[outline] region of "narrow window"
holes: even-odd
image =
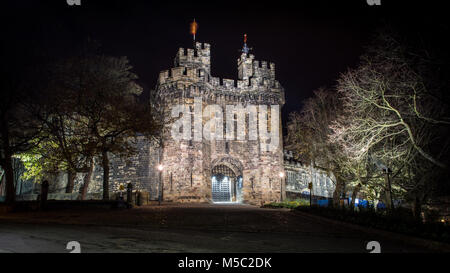
[[[229,151],[229,143],[227,142],[225,142],[225,153],[227,153],[228,155]]]

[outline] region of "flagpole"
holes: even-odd
[[[195,20],[195,17],[193,21],[190,25],[190,32],[193,36],[194,50],[196,49],[196,34],[198,27],[198,25]]]

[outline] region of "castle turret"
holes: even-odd
[[[254,57],[251,53],[249,56],[249,51],[252,49],[247,46],[247,34],[244,34],[244,43],[243,47],[241,51],[242,52],[241,56],[238,60],[238,79],[247,82],[252,75],[253,75],[252,64]]]
[[[239,58],[237,62],[238,64],[238,78],[239,80],[248,81],[249,79],[253,74],[253,66],[252,64],[254,59],[254,55],[245,53],[242,53],[240,58]]]
[[[175,67],[179,67],[198,68],[205,70],[207,74],[210,74],[210,44],[197,42],[195,44],[195,48],[193,49],[187,48],[189,49],[179,48],[179,49],[176,55],[174,62]]]
[[[267,86],[276,86],[275,71],[275,63],[268,63],[265,61],[257,61],[253,54],[249,54],[249,52],[252,48],[247,47],[247,36],[245,33],[244,38],[244,43],[243,47],[241,51],[242,53],[240,57],[237,61],[238,67],[238,79],[246,83],[250,86],[252,85]]]

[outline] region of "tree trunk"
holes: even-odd
[[[344,184],[342,180],[336,176],[335,175],[336,179],[336,185],[335,190],[333,194],[333,206],[337,208],[338,207],[340,207],[340,198],[342,194],[343,186]]]
[[[103,200],[109,200],[109,160],[108,155],[106,150],[105,149],[102,153],[102,158],[103,176]]]
[[[73,192],[75,177],[76,177],[76,173],[69,170],[67,173],[67,178],[66,193],[71,193]]]
[[[422,203],[419,197],[417,195],[414,200],[413,209],[413,214],[416,220],[417,219],[418,221],[422,221],[422,215],[421,217],[422,207]]]
[[[354,209],[355,207],[355,200],[360,190],[362,185],[360,184],[362,183],[358,183],[358,184],[353,190],[352,195],[350,208]]]
[[[387,171],[385,174],[385,196],[386,206],[388,210],[392,210],[393,208],[391,192],[391,187],[389,174]]]
[[[9,139],[9,133],[8,122],[2,120],[1,129],[1,134],[3,145],[2,150],[3,148],[3,157],[1,163],[5,173],[5,204],[13,204],[15,200],[15,195],[16,195],[14,183],[14,172],[12,164],[12,157],[10,144]]]
[[[85,200],[87,192],[90,182],[94,167],[94,164],[93,159],[90,159],[90,165],[85,177],[84,176],[83,185],[81,191],[81,200]]]
[[[4,173],[3,171],[0,175],[0,195],[2,195],[3,191],[3,187],[2,186]],[[2,165],[1,163],[0,165]]]
[[[332,201],[333,207],[337,208],[338,206],[339,208],[339,199],[340,193],[337,187],[337,184],[333,193],[333,203]]]
[[[380,192],[378,191],[373,191],[374,197],[375,197],[373,201],[374,209],[373,207],[374,211],[378,211],[378,205],[380,201]]]
[[[1,166],[4,168],[5,174],[5,203],[8,204],[12,204],[15,202],[15,198],[16,192],[14,184],[14,173],[12,165],[12,158],[9,152],[5,152],[5,156],[3,164],[5,166]]]

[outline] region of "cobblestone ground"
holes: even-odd
[[[192,204],[186,205],[166,204],[162,206],[151,205],[127,210],[71,210],[44,212],[25,212],[0,214],[0,252],[68,252],[65,245],[70,241],[78,241],[81,245],[81,252],[367,252],[366,247],[368,241],[379,241],[382,252],[425,252],[429,250],[382,236],[377,233],[370,233],[344,225],[333,224],[323,219],[282,209],[265,209],[244,205],[224,205]]]

